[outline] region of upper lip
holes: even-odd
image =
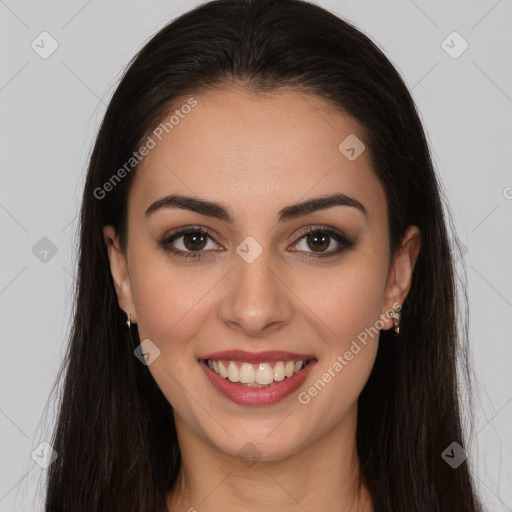
[[[302,354],[283,351],[273,351],[251,352],[240,350],[230,350],[212,353],[201,356],[199,359],[214,360],[227,360],[245,362],[253,364],[263,362],[290,361],[296,361],[316,358],[311,354]]]

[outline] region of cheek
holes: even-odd
[[[342,419],[355,405],[368,379],[374,364],[378,348],[380,330],[379,315],[380,302],[371,281],[363,280],[355,276],[333,284],[336,288],[325,303],[322,319],[329,327],[328,334],[324,336],[325,346],[324,357],[317,365],[314,379],[299,397],[299,401],[305,408],[312,423],[312,430],[321,432]]]
[[[136,265],[133,273],[135,285],[134,299],[140,338],[149,338],[160,347],[163,355],[173,352],[173,357],[184,357],[191,354],[192,345],[187,342],[201,323],[198,317],[204,315],[204,305],[207,302],[201,300],[216,281],[213,275],[198,272],[194,273],[190,269],[182,270],[153,257],[153,261],[149,257],[140,265]]]
[[[354,263],[347,263],[320,280],[316,280],[315,292],[310,295],[309,304],[311,308],[324,322],[327,326],[332,349],[341,350],[361,333],[376,326],[380,317],[383,298],[383,285],[386,276],[384,267],[373,262],[372,266],[361,257],[356,262],[354,257]]]
[[[317,320],[318,329],[322,331],[325,343],[324,357],[317,369],[317,379],[311,388],[307,389],[302,403],[312,403],[321,408],[330,419],[345,413],[356,401],[366,382],[372,369],[377,352],[381,325],[379,321],[382,307],[382,284],[385,280],[385,266],[373,260],[373,265],[362,257],[358,257],[330,274],[330,278],[317,280],[317,292],[311,295],[308,305],[328,328],[323,328]]]
[[[184,272],[166,265],[145,263],[133,273],[136,283],[134,300],[137,313],[137,326],[141,342],[148,339],[158,347],[159,355],[148,367],[156,383],[172,407],[184,416],[188,416],[191,423],[195,421],[191,413],[194,409],[194,400],[190,397],[198,397],[200,393],[196,386],[201,377],[201,367],[196,363],[194,338],[201,329],[200,325],[206,325],[206,300],[201,300],[214,283],[213,279],[197,276],[191,279],[192,271]],[[187,383],[187,392],[183,391],[183,383]]]

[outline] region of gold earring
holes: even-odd
[[[396,335],[400,334],[399,333],[399,326],[401,313],[400,313],[402,308],[400,307],[396,310],[398,311],[392,311],[390,314],[390,315],[394,320],[394,330]]]
[[[131,314],[129,312],[125,312],[127,316],[126,324],[128,328],[129,330],[131,326],[131,322],[130,320]]]

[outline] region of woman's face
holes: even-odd
[[[355,425],[358,397],[368,378],[378,348],[378,330],[394,326],[389,311],[404,301],[419,248],[419,233],[414,226],[407,233],[407,243],[392,263],[389,258],[388,222],[385,193],[372,168],[360,128],[351,118],[332,111],[320,98],[295,92],[279,92],[263,97],[235,89],[195,96],[196,107],[182,110],[177,125],[152,133],[155,144],[136,171],[128,199],[128,241],[126,257],[109,241],[116,236],[110,225],[104,231],[120,307],[131,314],[148,357],[150,372],[173,408],[180,440],[193,437],[228,455],[241,457],[252,450],[261,460],[276,460],[309,447],[326,435]],[[218,376],[203,359],[210,355],[223,361],[229,377]],[[300,208],[292,206],[338,194],[338,203]],[[296,376],[285,376],[288,361],[311,360]],[[171,195],[191,197],[178,207],[170,201],[154,204]],[[246,382],[269,379],[276,383],[269,387],[248,386]],[[177,229],[189,227],[196,231],[170,239]],[[215,202],[215,207],[197,206],[197,201]],[[244,353],[217,355],[213,353],[237,350]],[[307,228],[317,228],[312,234],[302,234]],[[230,382],[243,376],[244,384]],[[343,195],[347,204],[338,204]]]

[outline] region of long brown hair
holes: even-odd
[[[59,379],[64,378],[60,409],[52,444],[59,456],[48,470],[46,512],[165,511],[164,495],[176,482],[181,460],[171,408],[146,367],[132,353],[140,341],[135,327],[131,343],[115,293],[102,228],[109,223],[116,228],[125,249],[127,193],[138,166],[125,167],[136,151],[177,100],[210,88],[228,87],[236,81],[253,90],[270,92],[286,86],[313,93],[356,119],[365,128],[373,166],[385,190],[388,208],[390,246],[394,255],[409,224],[420,227],[422,242],[409,293],[403,305],[400,336],[382,330],[376,363],[359,400],[357,447],[363,474],[378,512],[475,512],[479,509],[467,461],[454,469],[440,455],[454,441],[464,447],[458,382],[469,375],[466,324],[457,322],[460,317],[456,273],[449,237],[447,209],[433,166],[424,130],[410,93],[393,65],[372,41],[352,25],[320,7],[302,0],[215,0],[191,10],[161,29],[137,54],[125,72],[107,108],[90,159],[81,208],[77,279],[70,341]],[[109,181],[124,166],[122,180]]]

